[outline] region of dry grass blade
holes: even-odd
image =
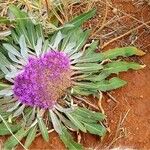
[[[108,12],[108,5],[107,0],[104,1],[106,1],[105,5],[106,7],[105,8],[105,12],[102,23],[101,25],[98,23],[94,30],[93,29],[92,38],[94,36],[104,28],[106,24],[105,23],[107,18]],[[97,27],[99,27],[100,26],[100,28]],[[98,28],[98,29],[97,29],[97,28]]]
[[[147,25],[149,24],[142,21],[127,13],[117,8],[117,11],[130,18],[140,23],[141,23],[147,27],[150,28],[150,25]],[[115,7],[113,6],[109,3],[108,2],[109,7],[111,7],[113,9]],[[101,0],[98,0],[102,3],[105,4],[105,2]]]
[[[79,97],[75,96],[75,98],[83,102],[84,102],[93,108],[97,110],[99,110],[99,108],[90,102],[86,99]]]
[[[114,143],[118,140],[122,138],[126,135],[126,131],[125,133],[126,130],[123,126],[123,124],[125,120],[126,119],[128,114],[129,114],[130,110],[130,108],[125,114],[123,118],[122,119],[122,114],[120,117],[119,122],[117,126],[117,129],[115,135],[113,139],[109,144],[106,149],[110,149]]]
[[[150,23],[150,21],[148,21],[144,24],[142,24],[136,27],[121,35],[115,38],[114,38],[107,42],[102,45],[101,48],[102,49],[107,46],[111,43],[116,41],[117,40],[126,36],[132,33],[132,32],[137,30],[143,27],[143,25],[144,27],[146,23],[146,25]]]
[[[99,91],[99,95],[98,106],[100,109],[103,115],[104,113],[105,115],[105,112],[102,106],[102,96],[103,98],[102,92]]]

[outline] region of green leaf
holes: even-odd
[[[63,131],[61,135],[59,135],[61,140],[62,140],[66,147],[70,150],[83,150],[82,146],[74,141],[72,137],[69,133],[66,128],[63,128]]]
[[[107,51],[103,52],[104,58],[114,59],[118,57],[119,56],[127,57],[135,55],[140,56],[144,55],[145,53],[144,52],[140,50],[135,47],[122,47],[124,48],[119,48],[111,49]]]
[[[62,33],[59,31],[55,36],[55,38],[53,42],[53,49],[58,49],[58,47],[60,43],[64,37]]]
[[[19,37],[23,34],[26,40],[30,46],[34,46],[31,44],[31,42],[29,38],[31,36],[28,36],[27,28],[28,28],[30,27],[29,22],[30,21],[31,21],[26,13],[22,11],[14,5],[10,5],[9,8],[10,12],[14,15],[16,19],[15,18],[16,23],[15,30],[16,31],[18,36],[19,36],[18,38],[19,40]],[[20,19],[21,18],[23,19]]]
[[[99,64],[95,63],[84,63],[82,64],[77,64],[73,67],[71,67],[75,70],[83,71],[84,72],[88,72],[97,71],[103,68],[103,66]]]
[[[7,51],[20,58],[22,58],[21,54],[18,52],[20,51],[18,51],[11,45],[7,43],[4,43],[3,45]]]
[[[99,42],[100,41],[93,41],[90,45],[85,51],[85,54],[83,55],[88,56],[94,54]]]
[[[90,30],[87,30],[85,31],[81,33],[80,32],[80,36],[77,35],[77,38],[76,47],[71,53],[70,51],[70,55],[71,55],[76,52],[80,50],[84,45],[86,43],[90,33]],[[75,40],[74,38],[73,40]],[[76,34],[77,34],[77,33],[76,32]]]
[[[12,113],[6,112],[2,109],[2,106],[0,109],[0,115],[6,120],[8,120],[8,118],[11,114]],[[0,119],[0,123],[2,121],[1,117]]]
[[[101,121],[105,119],[105,115],[99,112],[92,111],[86,108],[77,107],[79,108],[76,109],[72,112],[70,113],[76,115],[78,118],[79,116],[81,120],[87,122],[94,122]]]
[[[36,124],[35,126],[34,126],[30,129],[26,138],[25,145],[26,149],[27,148],[31,145],[34,140],[36,136],[37,128]]]
[[[109,63],[104,66],[104,71],[109,71],[113,73],[118,73],[123,71],[127,71],[128,69],[132,69],[137,70],[143,68],[143,66],[137,63],[132,62],[118,61],[117,62],[115,61],[110,63]]]
[[[42,42],[42,38],[39,38],[37,41],[37,43],[35,47],[34,47],[37,57],[39,57],[41,55],[42,51],[42,44],[43,46]]]
[[[14,5],[10,5],[9,7],[10,11],[15,17],[15,23],[16,21],[15,27],[12,31],[12,36],[14,41],[17,43],[19,38],[20,38],[21,35],[24,35],[27,45],[29,48],[34,49],[36,43],[38,38],[42,38],[43,41],[44,39],[42,26],[39,24],[37,24],[35,25],[30,18],[27,13],[22,11],[17,7]]]
[[[119,88],[123,86],[127,83],[126,81],[119,79],[121,78],[114,77],[109,80],[105,80],[101,82],[99,82],[98,90],[99,89],[101,91],[108,91]]]
[[[82,88],[78,86],[73,86],[72,91],[73,96],[74,95],[78,95],[78,94],[82,95],[87,96],[94,94],[95,91],[91,91],[88,89]]]
[[[117,48],[108,50],[102,53],[96,53],[92,55],[86,55],[82,57],[79,61],[80,63],[83,62],[98,62],[108,59],[115,59],[119,56],[127,57],[135,55],[141,56],[145,54],[144,52],[140,50],[135,47],[125,47],[121,48]]]
[[[75,26],[75,27],[80,26],[86,21],[95,15],[96,10],[94,9],[91,10],[78,16],[71,21],[72,22],[70,22],[66,24],[71,24]]]
[[[0,123],[0,133],[1,137],[3,135],[10,135],[11,133],[10,132],[4,123],[2,123],[4,122]],[[11,130],[13,134],[14,132],[19,131],[17,130],[21,128],[20,124],[13,124],[7,123],[8,126]]]
[[[47,128],[42,118],[38,116],[38,122],[39,128],[44,139],[44,140],[48,142],[49,140],[49,136]]]
[[[77,117],[75,117],[69,113],[66,113],[67,117],[73,122],[71,123],[75,123],[73,124],[81,130],[81,131],[86,132],[86,129],[80,121],[75,118]]]
[[[81,81],[83,82],[77,82],[76,85],[77,86],[80,88],[91,90],[97,90],[99,86],[99,84],[100,82],[93,83],[91,82],[87,82]]]
[[[0,67],[3,66],[7,66],[11,65],[7,58],[4,56],[5,55],[0,52]]]
[[[11,24],[10,19],[9,19],[6,17],[0,17],[0,24]]]
[[[18,108],[13,114],[13,117],[16,117],[22,114],[25,108],[25,104],[24,104]]]
[[[77,82],[76,85],[77,86],[80,88],[86,89],[91,91],[95,90],[94,91],[100,90],[101,91],[107,91],[119,88],[125,85],[126,83],[126,81],[119,79],[121,78],[114,77],[109,80],[104,80],[100,82]]]
[[[55,130],[58,134],[61,134],[62,133],[62,129],[61,124],[55,113],[51,110],[50,109],[50,114],[53,126]]]
[[[144,65],[141,65],[137,63],[132,62],[118,61],[117,62],[115,61],[110,63],[109,63],[105,65],[104,66],[104,67],[100,74],[98,75],[92,75],[88,77],[85,77],[85,80],[89,80],[94,82],[99,81],[101,81],[106,78],[110,75],[114,73],[117,74],[120,72],[127,71],[130,69],[132,69],[136,70],[144,68]]]
[[[65,36],[62,42],[61,46],[61,50],[66,52],[67,53],[71,51],[72,49],[73,48],[75,47],[76,42],[77,38],[76,37],[76,33],[77,33],[82,29],[78,28],[75,28],[77,29],[70,30],[66,32],[63,32],[63,36],[64,34]],[[75,43],[74,46],[72,46],[72,43]],[[69,51],[68,48],[67,47],[69,47]]]
[[[35,27],[37,36],[37,40],[39,38],[42,38],[43,42],[45,40],[43,31],[42,24],[38,23],[40,24],[37,24]]]
[[[75,130],[78,130],[78,128],[68,119],[62,114],[57,111],[56,111],[59,118],[63,123],[64,125]]]
[[[20,39],[19,37],[19,42],[21,50],[20,49],[21,53],[21,54],[25,60],[26,62],[28,59],[28,51],[27,46],[25,40],[24,35],[21,35]]]
[[[0,82],[0,90],[1,90],[10,86],[9,84],[4,83]]]
[[[4,149],[9,149],[10,150],[16,146],[19,142],[18,141],[19,140],[19,141],[23,139],[26,135],[27,134],[27,130],[26,130],[22,128],[19,130],[18,131],[15,135],[14,133],[15,137],[16,137],[15,139],[14,136],[13,135],[9,138],[7,140],[4,144]],[[17,140],[16,140],[17,137],[18,140]]]
[[[84,123],[84,124],[86,128],[91,134],[95,134],[100,136],[104,136],[106,133],[106,128],[98,124],[96,124]]]

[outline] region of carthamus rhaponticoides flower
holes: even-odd
[[[14,85],[13,89],[14,95],[21,103],[31,106],[35,106],[43,108],[53,108],[59,98],[61,98],[64,94],[65,90],[71,86],[71,73],[70,62],[69,58],[65,53],[57,51],[51,51],[46,53],[38,58],[29,58],[29,59],[27,63],[23,68],[22,72],[17,75],[14,80]]]
[[[119,72],[126,71],[129,69],[139,69],[144,67],[136,63],[123,61],[116,61],[118,56],[126,57],[134,55],[143,55],[143,52],[134,47],[127,47],[111,49],[102,53],[96,53],[95,51],[98,45],[98,41],[92,41],[91,43],[85,44],[89,34],[89,30],[82,30],[80,27],[85,20],[93,16],[95,11],[93,10],[83,14],[61,28],[51,35],[44,36],[41,25],[39,24],[33,24],[30,19],[24,20],[18,20],[22,17],[28,17],[26,13],[20,11],[17,7],[11,6],[10,9],[16,17],[16,25],[7,39],[1,41],[4,52],[0,51],[0,73],[2,81],[0,83],[0,128],[6,129],[0,131],[0,135],[6,135],[11,133],[12,137],[7,140],[4,145],[4,148],[9,149],[13,148],[19,143],[26,149],[32,142],[38,133],[40,132],[45,140],[48,141],[48,133],[53,128],[59,135],[64,144],[70,149],[82,149],[82,146],[74,142],[67,130],[77,131],[79,130],[102,136],[106,134],[106,129],[102,122],[105,118],[104,114],[90,110],[93,105],[89,105],[86,101],[88,95],[99,96],[102,91],[107,91],[121,87],[126,84],[126,82],[117,77],[110,77],[111,74],[118,74]],[[26,139],[24,145],[19,141],[26,136]],[[89,109],[85,108],[88,106]]]

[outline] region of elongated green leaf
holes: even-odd
[[[58,49],[58,47],[61,41],[64,37],[60,31],[56,34],[56,36],[53,42],[53,47],[54,49]]]
[[[70,150],[83,150],[82,146],[74,141],[72,137],[69,133],[66,128],[63,128],[63,131],[61,135],[59,135],[61,140],[62,140],[66,147]]]
[[[89,34],[90,34],[90,30],[87,30],[81,33],[80,33],[80,36],[77,37],[76,48],[70,54],[71,55],[76,52],[79,51],[84,45],[86,43],[87,39],[89,37]],[[76,34],[77,34],[77,33]],[[77,35],[76,35],[77,36]],[[75,39],[74,40],[75,40]]]
[[[17,101],[16,102],[15,101],[10,109],[7,109],[7,112],[11,112],[17,109],[19,106],[21,102]]]
[[[85,51],[85,55],[83,56],[88,56],[94,54],[99,42],[97,41],[93,41],[90,45]]]
[[[36,43],[38,38],[42,38],[43,41],[44,39],[42,26],[39,24],[37,24],[35,25],[30,18],[27,13],[26,13],[22,11],[14,5],[10,5],[9,8],[11,13],[14,15],[16,24],[15,23],[15,27],[12,31],[13,40],[15,40],[15,42],[18,42],[18,38],[19,39],[21,35],[24,35],[26,42],[29,48],[34,49]]]
[[[105,65],[104,70],[105,71],[110,71],[110,69],[112,73],[117,73],[121,71],[127,71],[128,69],[132,69],[137,70],[143,68],[143,66],[137,63],[131,62],[120,61],[116,62],[115,61],[110,63],[109,63]],[[116,70],[114,72],[111,70]]]
[[[70,30],[68,33],[68,31],[63,33],[65,36],[62,42],[61,46],[61,50],[67,52],[65,53],[69,53],[72,49],[73,47],[74,49],[75,45],[73,45],[76,44],[76,39],[74,35],[75,35],[75,31],[76,32],[80,29],[73,29],[75,30]],[[74,38],[74,40],[71,39]],[[75,43],[73,44],[71,43]]]
[[[8,120],[8,118],[11,114],[9,112],[5,112],[1,107],[0,110],[0,115],[6,120]],[[2,121],[0,117],[0,123]]]
[[[28,148],[32,143],[36,136],[37,128],[36,124],[35,126],[30,129],[26,138],[25,145],[26,148]]]
[[[42,49],[42,38],[39,38],[37,41],[37,45],[33,48],[35,48],[36,55],[39,57],[41,55]]]
[[[96,11],[94,8],[93,10],[91,10],[88,12],[84,13],[79,16],[78,16],[75,18],[70,22],[67,24],[71,24],[75,26],[75,27],[80,26],[86,21],[92,17],[93,17]]]
[[[74,65],[76,66],[72,68],[75,70],[77,70],[85,72],[97,71],[103,68],[103,66],[99,64],[95,63],[83,63],[85,64],[80,64]]]
[[[59,118],[64,124],[65,126],[71,128],[75,130],[78,130],[78,128],[68,119],[63,115],[61,113],[57,112],[57,114]]]
[[[100,136],[104,136],[106,133],[106,128],[98,124],[96,124],[84,123],[84,124],[86,128],[91,134],[95,134]]]
[[[96,91],[98,90],[103,91],[107,91],[119,88],[125,85],[126,83],[126,81],[119,79],[121,78],[114,77],[109,80],[104,80],[100,82],[92,82],[94,83],[90,82],[78,82],[76,83],[79,88],[81,88],[86,89],[90,91],[91,90],[92,92],[92,90]]]
[[[14,30],[16,31],[18,38],[19,40],[19,37],[23,34],[27,42],[30,46],[33,46],[31,43],[30,39],[28,39],[32,37],[30,35],[29,37],[27,30],[30,26],[30,23],[31,21],[28,16],[27,13],[26,13],[22,11],[14,5],[10,5],[9,8],[10,12],[15,16],[16,26]],[[32,35],[32,32],[31,33]]]
[[[11,85],[4,83],[0,82],[0,90],[5,89],[3,88],[7,88]]]
[[[55,113],[51,110],[50,109],[50,114],[53,126],[55,130],[58,134],[62,134],[62,129],[61,124]]]
[[[82,95],[87,96],[94,94],[95,91],[91,91],[88,89],[82,88],[78,86],[74,86],[72,89],[72,94],[74,95],[78,95],[78,94]]]
[[[14,138],[14,136],[12,136],[9,138],[8,139],[4,144],[4,149],[6,149],[10,150],[15,147],[18,143],[18,141],[16,139],[17,138],[19,141],[21,140],[26,136],[27,132],[25,129],[22,128],[19,130],[18,131],[15,135],[14,133],[15,136],[16,138]]]
[[[75,123],[73,124],[78,127],[81,131],[86,132],[86,129],[80,121],[75,118],[75,117],[68,113],[66,113],[67,117],[73,122],[71,123]]]
[[[128,57],[134,55],[141,56],[145,54],[144,52],[140,50],[135,47],[124,47],[122,48],[116,48],[108,50],[104,52],[103,51],[104,58],[114,59],[119,56]]]
[[[79,108],[75,109],[76,110],[71,113],[72,114],[73,114],[79,117],[80,117],[80,119],[86,122],[94,122],[101,121],[105,119],[105,115],[99,112],[91,111],[85,108],[77,107]]]
[[[38,117],[38,122],[39,128],[44,139],[44,140],[48,142],[49,140],[49,136],[47,128],[42,118],[40,117]]]
[[[20,39],[19,37],[19,42],[21,50],[21,54],[26,61],[28,60],[28,51],[27,47],[24,36],[25,35],[21,35]]]
[[[0,52],[0,67],[4,65],[4,66],[8,66],[11,65],[7,58],[4,56],[5,55]]]
[[[78,114],[74,114],[76,113],[72,114],[72,116],[78,120],[83,123],[83,122],[92,123],[96,123],[98,121],[93,119],[92,119],[88,117],[86,118]]]
[[[10,19],[9,19],[6,17],[0,17],[0,24],[11,24]]]
[[[32,21],[28,19],[28,23],[27,21],[28,27],[26,27],[27,31],[27,37],[29,38],[29,42],[30,41],[32,46],[34,47],[37,39],[36,33],[35,26],[32,22]]]
[[[6,48],[4,49],[7,49],[7,51],[13,54],[18,57],[22,58],[21,54],[11,45],[7,43],[5,43],[2,45]]]
[[[0,135],[10,135],[10,132],[4,123],[0,123]],[[17,131],[19,131],[17,130],[21,128],[20,124],[12,124],[8,123],[9,128],[10,128],[13,133]]]
[[[121,48],[117,48],[108,50],[102,53],[96,53],[92,55],[86,55],[82,57],[79,61],[80,62],[98,62],[102,61],[106,59],[115,59],[119,56],[127,57],[135,55],[141,56],[145,54],[144,52],[140,50],[135,47],[125,47]]]
[[[119,79],[121,78],[114,77],[114,78],[109,79],[111,80],[105,80],[99,83],[98,89],[101,91],[108,91],[119,88],[123,86],[127,83],[126,81]]]
[[[23,105],[18,108],[13,114],[13,117],[16,117],[22,114],[25,107],[24,103]]]
[[[129,62],[122,61],[116,62],[115,61],[110,63],[109,63],[105,65],[104,64],[104,68],[99,75],[93,75],[85,78],[85,80],[88,80],[96,82],[97,81],[101,81],[106,78],[110,75],[114,73],[117,74],[120,72],[126,71],[130,69],[132,69],[136,70],[144,68],[146,66],[142,65],[138,64],[139,63]]]
[[[44,37],[43,29],[41,24],[40,23],[35,26],[37,36],[37,40],[38,38],[42,38],[43,42],[45,38]]]
[[[77,82],[76,84],[79,88],[83,88],[84,90],[84,88],[90,90],[97,90],[98,88],[99,83],[98,82],[94,83],[90,82]]]

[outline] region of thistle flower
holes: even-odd
[[[14,82],[14,86],[13,91],[16,98],[17,99],[22,103],[31,106],[35,106],[43,108],[53,108],[53,107],[60,97],[61,98],[63,95],[65,90],[71,86],[71,78],[70,61],[67,55],[62,52],[55,51],[51,51],[46,53],[38,58],[29,58],[29,60],[26,66],[24,68],[23,66],[23,71],[15,77]]]
[[[135,70],[145,67],[136,63],[123,61],[115,61],[118,56],[129,57],[127,56],[137,55],[141,56],[145,53],[134,47],[127,47],[111,49],[102,53],[96,53],[95,50],[98,44],[98,41],[94,41],[87,45],[85,44],[89,34],[89,30],[83,31],[80,27],[85,20],[93,16],[95,11],[92,10],[78,17],[53,34],[50,38],[44,37],[44,33],[42,31],[41,25],[32,23],[31,19],[21,21],[17,18],[17,26],[12,30],[11,34],[6,43],[3,43],[3,48],[8,53],[5,55],[0,52],[0,66],[2,79],[9,82],[1,82],[0,87],[0,119],[4,122],[0,124],[0,128],[4,128],[3,132],[0,132],[0,135],[12,134],[12,137],[7,140],[4,145],[4,148],[11,149],[19,143],[26,149],[33,141],[37,133],[41,132],[43,137],[47,142],[49,138],[48,131],[54,128],[68,149],[83,149],[80,144],[75,143],[68,132],[69,128],[75,131],[79,130],[100,136],[104,136],[106,132],[106,128],[102,125],[102,121],[106,118],[104,114],[87,109],[86,106],[90,103],[86,103],[86,96],[90,95],[99,96],[102,91],[107,91],[121,87],[127,83],[118,77],[108,78],[111,74],[118,74],[119,72],[126,71],[129,69],[135,69]],[[9,9],[16,14],[16,18],[27,17],[27,14],[13,6]],[[24,145],[19,141],[26,136],[25,144]],[[19,122],[23,122],[23,124],[19,124]]]

